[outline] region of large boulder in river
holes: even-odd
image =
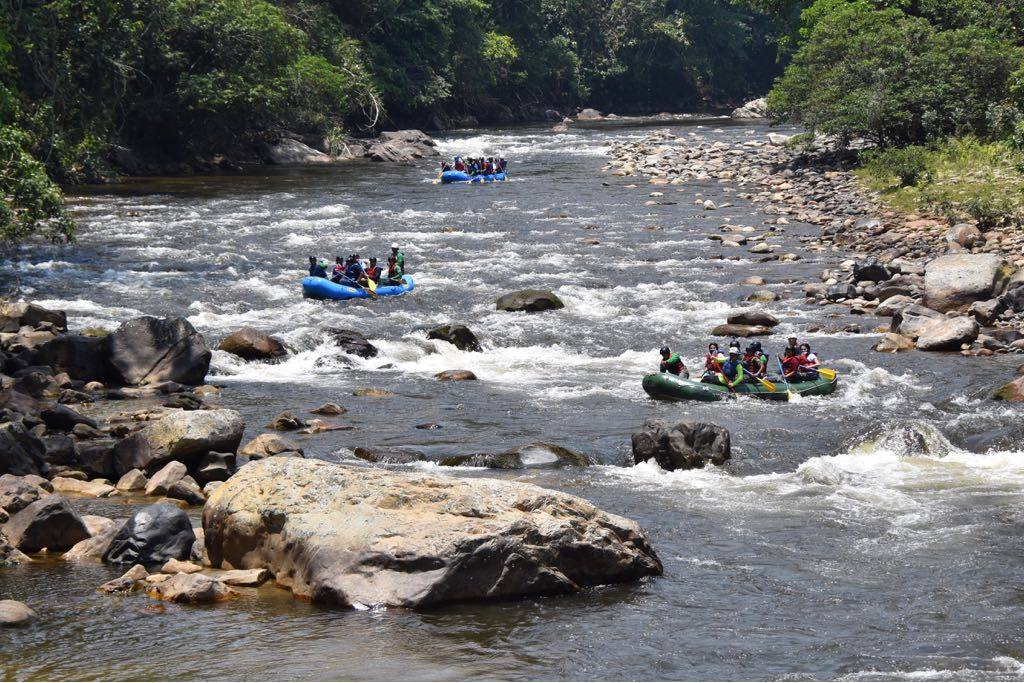
[[[58,332],[67,330],[67,317],[63,311],[52,311],[32,303],[22,302],[0,302],[0,332],[17,332],[24,326],[35,328],[48,323]]]
[[[598,110],[591,108],[584,108],[577,114],[576,119],[579,121],[587,121],[600,120],[604,118],[603,114]]]
[[[283,138],[276,143],[267,145],[263,151],[263,157],[266,162],[272,164],[290,165],[309,164],[327,164],[333,161],[330,156],[311,147],[297,140],[289,138]]]
[[[436,156],[440,153],[436,149],[436,142],[420,130],[402,130],[398,131],[388,131],[380,134],[380,141],[370,146],[364,155],[373,161],[390,162],[410,162],[417,158],[432,156]]]
[[[924,302],[929,308],[942,312],[962,309],[974,302],[991,299],[1001,294],[1016,269],[1001,257],[994,254],[972,254],[962,253],[943,256],[928,263],[925,269],[924,286]]]
[[[44,474],[48,468],[45,461],[46,448],[43,442],[27,429],[22,422],[18,421],[0,423],[0,474],[24,475],[31,474]]]
[[[942,317],[930,322],[919,330],[916,341],[916,349],[924,351],[944,351],[959,350],[962,344],[969,344],[978,338],[980,328],[977,322],[972,318],[962,316],[953,318]]]
[[[191,520],[182,508],[166,503],[158,503],[139,510],[120,527],[103,556],[102,561],[115,564],[125,564],[162,565],[171,559],[186,560],[190,557],[192,547],[196,539]]]
[[[466,454],[446,457],[439,462],[443,466],[478,467],[497,469],[553,468],[570,467],[584,467],[591,464],[587,456],[558,445],[540,442],[519,445],[501,453],[486,453]]]
[[[460,350],[471,352],[481,352],[482,349],[478,340],[474,333],[467,326],[460,324],[445,325],[434,328],[427,333],[427,338],[437,340],[445,341],[451,344]]]
[[[124,383],[130,385],[152,384],[163,381],[171,381],[191,385],[201,385],[210,367],[211,354],[203,338],[188,321],[182,318],[158,319],[147,315],[127,322],[106,338],[110,362]]]
[[[717,337],[746,338],[756,336],[766,336],[771,334],[771,328],[761,325],[756,325],[734,324],[729,323],[716,326],[712,329],[710,334]]]
[[[44,548],[53,551],[64,551],[90,536],[83,520],[64,497],[56,494],[51,494],[33,502],[14,515],[3,525],[2,529],[12,545],[25,552],[37,552]]]
[[[505,294],[496,300],[496,308],[503,311],[516,312],[539,312],[564,308],[564,303],[554,293],[545,290],[527,289]]]
[[[43,343],[34,350],[33,357],[35,363],[51,367],[56,373],[65,372],[73,379],[85,382],[97,381],[104,383],[119,380],[119,375],[110,364],[107,338],[65,334]]]
[[[762,97],[747,102],[740,107],[733,110],[730,115],[733,119],[762,119],[767,117],[767,103],[766,98]]]
[[[944,316],[936,311],[920,305],[910,304],[894,311],[890,326],[891,331],[915,340],[923,328],[935,321],[944,319]]]
[[[239,445],[245,425],[240,414],[233,410],[215,410],[189,411],[176,412],[149,423],[140,430],[117,444],[114,453],[115,468],[119,476],[133,469],[139,469],[151,474],[173,459],[190,465],[209,452],[234,453]]]
[[[727,323],[731,325],[737,325],[771,327],[777,326],[780,321],[774,316],[764,311],[753,309],[731,311],[727,317]]]
[[[672,425],[660,420],[647,420],[640,431],[632,434],[632,451],[635,464],[652,460],[666,471],[700,468],[709,463],[721,465],[731,457],[731,443],[729,431],[717,425],[687,420]]]
[[[218,349],[247,360],[265,360],[279,358],[287,354],[285,347],[279,340],[252,327],[246,326],[232,333],[220,342]]]
[[[299,598],[345,606],[382,605],[413,607],[458,601],[575,592],[591,586],[627,581],[662,573],[662,566],[642,529],[633,521],[604,512],[580,498],[522,483],[487,479],[461,479],[414,473],[397,473],[371,468],[353,468],[315,460],[272,458],[247,465],[214,492],[203,510],[206,549],[213,567],[267,568]]]
[[[47,493],[24,477],[4,473],[0,478],[0,508],[6,511],[9,515],[13,515],[39,499]]]

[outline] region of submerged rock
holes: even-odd
[[[729,431],[717,425],[687,420],[672,425],[660,420],[647,420],[640,431],[632,434],[632,452],[635,463],[653,460],[663,469],[668,471],[699,468],[709,463],[721,465],[731,457],[731,443]]]
[[[466,325],[457,324],[455,325],[445,325],[434,328],[427,333],[427,338],[445,341],[453,345],[460,350],[470,352],[481,352],[482,348],[476,336]]]
[[[15,628],[27,626],[36,620],[38,614],[24,603],[14,600],[5,599],[0,601],[0,627],[5,628]]]
[[[385,447],[359,447],[354,450],[355,457],[371,462],[385,464],[406,464],[421,461],[426,461],[427,457],[423,452],[416,450],[407,448]]]
[[[275,458],[249,464],[214,493],[203,512],[207,549],[213,566],[229,563],[235,568],[266,567],[297,596],[323,603],[415,607],[447,602],[581,591],[584,587],[632,580],[661,573],[663,567],[637,523],[602,511],[582,499],[526,484],[486,479],[467,480],[418,474],[399,474],[376,469],[346,467],[321,461]]]
[[[361,333],[351,330],[336,328],[327,328],[327,332],[339,347],[346,353],[364,358],[371,358],[378,356],[378,349],[369,342]]]
[[[326,403],[310,411],[313,414],[328,416],[336,416],[344,414],[348,412],[347,409],[335,403]]]
[[[440,381],[454,382],[457,381],[468,381],[477,380],[477,376],[472,371],[466,370],[448,370],[435,374],[435,378]]]
[[[587,467],[591,461],[584,455],[554,444],[537,442],[518,446],[500,453],[482,453],[452,456],[442,459],[440,465],[447,466],[478,467],[496,469],[516,469],[566,467]]]
[[[147,593],[150,597],[171,602],[194,604],[212,603],[230,599],[239,594],[222,581],[198,573],[178,573],[159,583],[151,584],[147,589]]]
[[[544,290],[528,289],[514,292],[503,295],[496,300],[496,308],[503,311],[516,312],[538,312],[562,309],[565,305],[554,293]]]

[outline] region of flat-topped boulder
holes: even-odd
[[[940,257],[928,263],[925,269],[924,284],[924,302],[927,307],[940,312],[963,309],[976,301],[989,300],[1002,293],[1016,269],[1000,256],[993,254],[976,254],[958,253]]]
[[[348,467],[322,461],[290,458],[271,458],[248,464],[214,492],[204,509],[203,520],[207,553],[213,567],[267,568],[299,598],[345,606],[378,605],[413,607],[458,601],[575,592],[591,586],[628,581],[662,573],[662,566],[647,537],[635,522],[603,511],[577,497],[523,483],[488,479],[461,479],[418,473],[396,473],[372,468]]]

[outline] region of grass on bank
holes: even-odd
[[[912,146],[872,151],[865,154],[857,175],[866,188],[880,192],[884,201],[897,210],[905,212],[925,212],[943,216],[952,223],[973,219],[981,229],[1024,225],[1024,155],[1006,141],[983,142],[973,136],[951,139],[928,146]]]

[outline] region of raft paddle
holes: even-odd
[[[818,372],[820,376],[829,381],[831,381],[835,379],[837,375],[836,371],[826,368],[813,368]]]
[[[777,386],[773,383],[764,378],[754,376],[769,392],[775,393],[777,390]]]
[[[784,382],[786,386],[787,390],[787,400],[790,401],[792,400],[793,394],[787,378],[786,378],[784,369],[781,363],[781,360],[777,357],[776,359]]]

